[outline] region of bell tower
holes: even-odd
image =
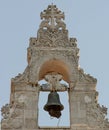
[[[26,68],[22,74],[18,74],[16,77],[11,79],[11,86],[10,103],[3,106],[1,110],[3,118],[1,122],[1,129],[4,130],[39,130],[39,129],[43,130],[45,129],[50,130],[55,129],[88,130],[109,130],[109,124],[108,119],[106,119],[107,112],[107,108],[98,104],[98,93],[96,90],[96,86],[97,80],[89,74],[84,73],[83,69],[79,67],[79,50],[77,46],[77,42],[76,38],[69,38],[68,31],[64,22],[64,13],[59,10],[54,4],[48,6],[48,8],[42,12],[41,12],[40,16],[42,21],[41,22],[37,33],[37,37],[31,37],[29,42],[29,46],[27,50],[27,58],[28,64]],[[45,102],[44,110],[48,112],[49,115],[55,118],[59,118],[63,115],[61,112],[66,106],[61,103],[60,98],[58,92],[68,92],[68,98],[70,119],[70,126],[65,128],[57,126],[53,128],[49,127],[43,128],[39,127],[38,122],[39,110],[38,103],[40,99],[38,94],[41,92],[49,92],[48,97],[48,102]],[[40,85],[39,83],[40,80],[45,80],[47,83]],[[62,83],[63,80],[67,82],[68,86]]]

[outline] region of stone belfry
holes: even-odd
[[[39,97],[39,93],[42,91],[48,91],[53,97],[57,97],[57,93],[66,91],[68,94],[68,98],[70,118],[70,126],[67,128],[57,126],[56,129],[87,130],[109,130],[109,124],[108,119],[106,119],[107,112],[107,108],[99,105],[97,100],[98,94],[96,90],[96,86],[97,80],[88,74],[84,73],[84,70],[79,67],[79,50],[77,47],[77,42],[76,38],[68,38],[68,31],[64,22],[64,15],[56,6],[52,4],[53,5],[49,5],[47,9],[43,11],[40,15],[42,20],[39,28],[37,33],[37,37],[30,38],[30,43],[27,52],[27,56],[28,64],[26,68],[22,74],[20,74],[11,80],[11,86],[10,103],[3,106],[1,110],[3,118],[1,122],[1,130],[35,130],[42,129],[40,130],[48,129],[46,130],[55,129],[55,127],[52,128],[48,126],[49,127],[43,128],[39,127],[38,122],[38,115],[40,107],[38,107]],[[48,97],[49,101],[46,107],[50,104],[52,107],[56,107],[56,109],[53,108],[48,110],[50,115],[56,117],[54,118],[59,118],[61,115],[59,110],[64,108],[67,106],[62,106],[62,104],[58,102],[60,108],[57,111],[57,106],[52,106],[50,100],[53,100],[54,103],[54,99]],[[40,85],[38,82],[43,79],[48,83]],[[67,82],[68,86],[64,85],[59,81],[63,80]]]

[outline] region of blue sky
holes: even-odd
[[[65,22],[69,31],[69,37],[76,37],[78,42],[78,46],[80,50],[80,58],[79,62],[82,69],[83,68],[86,73],[90,74],[98,80],[97,85],[97,90],[99,93],[99,101],[100,105],[103,105],[109,108],[109,67],[109,11],[109,0],[44,0],[16,0],[18,1],[12,0],[0,0],[0,57],[1,60],[0,65],[0,89],[1,87],[0,94],[0,108],[5,104],[9,102],[10,92],[10,88],[11,78],[23,72],[27,65],[27,48],[29,45],[29,37],[36,37],[40,22],[41,22],[40,17],[40,12],[47,8],[48,5],[52,3],[56,4],[59,9],[65,13]],[[109,113],[108,116],[109,118]]]

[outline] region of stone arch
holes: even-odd
[[[61,74],[63,76],[63,80],[65,80],[68,84],[70,81],[70,71],[67,65],[65,65],[67,64],[62,61],[57,59],[52,59],[50,60],[49,60],[42,64],[42,65],[39,72],[39,80],[42,80],[47,73],[55,72]]]

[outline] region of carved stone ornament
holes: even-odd
[[[106,109],[103,105],[102,108],[99,104],[91,102],[92,103],[88,102],[87,103],[87,118],[88,126],[92,127],[90,128],[95,128],[95,126],[101,130],[101,129],[105,128],[109,128],[109,122],[105,117],[106,114],[107,116],[107,107]]]
[[[62,79],[62,75],[58,74],[49,74],[45,75],[45,80],[49,83],[45,84],[42,84],[41,89],[43,91],[65,91],[69,88],[64,84],[61,84],[60,82]]]
[[[66,31],[63,32],[62,30],[57,30],[56,32],[52,32],[48,30],[45,30],[39,29],[37,37],[38,38],[37,45],[37,46],[50,47],[66,47],[64,46],[68,47],[70,43],[69,44],[68,37],[68,32]]]
[[[18,83],[17,82],[21,83],[20,82],[24,83],[22,82],[28,83],[29,81],[29,74],[30,70],[29,66],[27,66],[24,72],[21,74],[20,73],[15,77],[11,79],[12,83],[14,82]]]
[[[43,27],[50,29],[51,31],[55,31],[55,29],[59,29],[61,26],[63,30],[64,28],[65,30],[66,25],[64,24],[65,23],[60,20],[63,19],[64,19],[64,13],[63,13],[59,10],[58,9],[56,6],[57,5],[52,5],[54,4],[48,6],[47,10],[44,10],[43,13],[42,11],[40,15],[42,20],[43,19],[45,20],[41,22],[40,27],[41,28],[45,28]]]
[[[10,106],[11,105],[7,104],[1,108],[1,113],[5,120],[6,119],[7,119],[10,113]]]
[[[40,16],[41,16],[42,21],[39,28],[37,35],[37,40],[35,41],[34,39],[34,47],[36,43],[36,46],[51,47],[75,47],[77,46],[76,43],[77,40],[74,38],[69,39],[68,36],[68,30],[66,30],[66,25],[63,20],[64,20],[64,13],[63,13],[59,10],[58,9],[55,4],[54,6],[53,4],[51,5],[49,5],[47,9],[42,12],[41,12]]]
[[[88,74],[85,73],[83,69],[79,68],[78,71],[79,69],[79,82],[91,83],[95,83],[96,84],[97,83],[97,79]]]
[[[20,103],[16,102],[18,103],[8,104],[6,104],[6,105],[2,107],[1,111],[2,117],[3,115],[3,120],[6,119],[14,118],[20,115],[18,114],[20,113],[15,113],[19,111],[16,110],[18,109],[16,108],[21,109],[24,107],[24,104],[19,102]]]
[[[22,112],[21,112],[24,107],[24,103],[20,103],[18,102],[16,103],[10,104],[6,104],[6,105],[2,107],[1,112],[3,117],[2,122],[2,128],[6,128],[7,129],[8,128],[9,129],[13,128],[18,129],[22,127],[22,123],[23,123],[21,119],[19,118],[18,117],[22,115]]]

